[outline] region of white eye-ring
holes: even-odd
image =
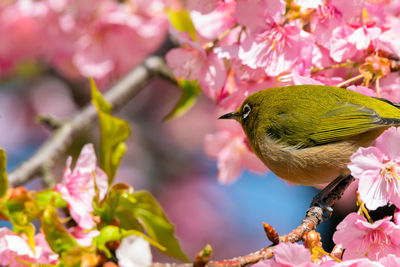
[[[251,107],[247,104],[243,107],[242,111],[242,115],[243,119],[247,118],[251,111]]]

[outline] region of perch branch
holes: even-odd
[[[14,169],[9,175],[10,186],[15,187],[23,185],[35,176],[42,173],[43,167],[50,163],[54,163],[68,148],[77,134],[84,129],[89,127],[97,118],[97,113],[95,107],[90,103],[72,118],[61,125],[53,134],[38,150],[33,156]],[[120,109],[143,89],[151,80],[154,76],[160,76],[169,80],[174,81],[173,77],[162,58],[158,57],[149,57],[104,94],[105,99],[112,105],[114,111]]]
[[[323,221],[324,209],[317,206],[312,206],[307,212],[307,216],[297,228],[287,235],[279,237],[279,242],[297,242],[303,239],[304,235],[310,231],[315,230],[318,225]],[[249,264],[253,264],[261,260],[272,259],[274,246],[269,246],[258,251],[247,255],[227,260],[219,261],[211,261],[206,264],[207,267],[241,267]],[[327,196],[324,200],[327,205],[331,207],[340,199],[347,188],[355,178],[349,176],[340,182]],[[276,231],[269,226],[263,225],[266,229],[268,238],[276,241],[275,233]]]

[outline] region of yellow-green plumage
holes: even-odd
[[[387,100],[374,98],[341,88],[315,85],[300,85],[266,89],[250,95],[232,117],[240,122],[255,153],[268,167],[280,177],[297,184],[312,185],[330,182],[338,176],[350,174],[347,167],[350,157],[360,146],[370,146],[387,127],[400,125],[400,110],[396,105]],[[244,118],[243,114],[246,106],[251,110]]]

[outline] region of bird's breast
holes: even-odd
[[[266,135],[264,135],[256,141],[253,148],[258,156],[270,170],[280,177],[294,184],[309,185],[316,185],[330,182],[340,175],[344,175],[349,174],[347,166],[350,160],[350,156],[358,149],[359,145],[355,142],[351,140],[346,140],[312,147],[300,148],[286,145]]]

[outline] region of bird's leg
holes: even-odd
[[[321,208],[323,211],[322,217],[325,222],[331,215],[333,211],[332,207],[342,196],[347,187],[352,183],[354,179],[350,174],[346,176],[340,176],[338,177],[330,183],[315,196],[310,204],[310,208],[307,212],[307,216],[308,214],[315,211],[313,210],[317,207]]]

